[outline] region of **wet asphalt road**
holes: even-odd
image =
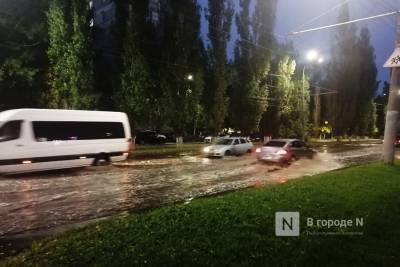
[[[23,240],[45,236],[52,233],[63,231],[84,222],[132,211],[137,211],[159,206],[169,203],[180,201],[188,202],[194,198],[252,186],[270,183],[283,183],[287,180],[340,168],[363,159],[367,161],[378,159],[380,151],[380,145],[361,147],[347,151],[332,151],[322,148],[316,157],[312,160],[301,159],[287,168],[279,168],[257,163],[253,155],[247,155],[239,157],[228,157],[224,159],[209,159],[198,156],[182,156],[178,158],[158,159],[143,161],[133,161],[113,166],[60,171],[47,173],[6,177],[0,177],[0,258],[7,253],[8,247],[15,248],[23,245]]]

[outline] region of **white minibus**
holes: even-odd
[[[65,110],[36,109],[17,109],[0,112],[0,173],[19,173],[88,166],[126,160],[132,144],[131,131],[127,114],[116,112]]]

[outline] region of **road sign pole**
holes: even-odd
[[[394,165],[395,148],[394,144],[396,139],[399,117],[400,107],[400,69],[399,65],[400,61],[400,15],[397,13],[397,34],[396,47],[395,51],[391,57],[385,65],[386,66],[391,68],[391,81],[389,97],[386,116],[385,132],[384,136],[383,155],[384,162],[391,165]]]

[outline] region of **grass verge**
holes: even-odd
[[[398,266],[400,241],[400,166],[391,167],[380,164],[370,164],[331,172],[258,189],[251,189],[210,198],[194,200],[188,205],[181,204],[158,209],[145,214],[134,215],[97,224],[45,240],[35,244],[30,249],[15,257],[10,258],[0,264],[6,266],[119,266],[123,265],[136,266],[248,266],[253,265],[278,266]],[[275,237],[274,214],[278,211],[299,211],[301,215],[301,237]],[[364,218],[364,227],[338,228],[308,228],[305,221],[308,217],[316,219],[347,219]],[[336,235],[306,235],[307,231],[322,233],[329,231]],[[362,235],[345,235],[353,231],[362,232]]]
[[[130,158],[135,159],[163,158],[166,157],[175,157],[181,155],[179,154],[197,155],[202,153],[202,149],[206,146],[206,144],[200,143],[186,143],[188,144],[175,145],[177,144],[155,145],[136,145],[136,149],[132,151]]]

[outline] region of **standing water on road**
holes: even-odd
[[[61,227],[70,226],[100,218],[120,214],[127,211],[138,211],[179,201],[188,202],[194,198],[262,184],[286,182],[288,180],[336,169],[346,166],[338,160],[348,152],[334,154],[322,150],[313,160],[301,160],[294,162],[289,168],[277,168],[262,164],[257,162],[252,154],[240,157],[227,157],[223,159],[210,159],[197,156],[185,156],[177,158],[160,159],[140,161],[131,161],[108,167],[82,169],[51,173],[4,177],[0,179],[0,215],[2,219],[0,226],[0,241],[5,240],[11,244],[15,238],[28,238],[35,235],[44,236]],[[366,148],[359,152],[364,155],[369,151],[375,152],[375,148]]]

